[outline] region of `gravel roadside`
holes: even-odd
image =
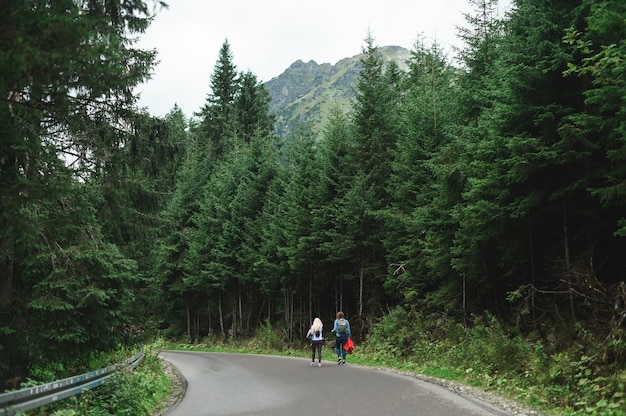
[[[466,385],[459,382],[421,375],[415,374],[402,373],[402,374],[418,378],[425,381],[440,385],[457,394],[467,398],[474,399],[488,403],[514,416],[544,416],[542,413],[527,406],[517,402],[509,398],[475,387]]]
[[[171,394],[159,404],[159,408],[162,408],[158,412],[153,414],[153,416],[162,416],[167,414],[168,412],[176,407],[184,397],[187,389],[187,381],[177,369],[169,362],[161,359],[163,370],[169,379],[171,384]]]

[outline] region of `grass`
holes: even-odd
[[[30,411],[29,415],[75,416],[88,414],[92,416],[126,415],[133,416],[154,414],[164,406],[171,390],[171,382],[163,370],[162,363],[153,350],[149,349],[146,353],[143,361],[132,371],[119,372],[106,383],[98,388],[86,391],[76,396]]]
[[[392,312],[372,328],[365,343],[357,343],[357,348],[347,362],[456,381],[504,396],[548,415],[572,416],[577,415],[626,416],[626,369],[617,366],[601,368],[591,359],[576,349],[547,353],[541,343],[528,344],[524,339],[506,334],[496,321],[487,317],[483,320],[477,319],[473,327],[468,328],[451,321],[432,326],[422,317],[410,316],[400,309]],[[285,348],[279,333],[266,324],[252,339],[220,341],[211,337],[195,344],[161,341],[163,349],[262,354],[310,358],[308,344],[304,343]],[[331,345],[327,343],[323,353],[325,357],[334,357]]]
[[[451,380],[478,387],[517,401],[548,415],[576,416],[581,415],[608,416],[626,416],[626,369],[618,367],[598,368],[594,360],[575,350],[547,353],[541,343],[530,344],[519,338],[505,333],[494,319],[477,320],[471,329],[450,321],[431,326],[426,318],[411,315],[399,309],[391,312],[371,329],[365,342],[358,342],[355,352],[346,360],[350,363]],[[164,349],[178,350],[271,355],[311,358],[308,343],[302,342],[285,347],[281,332],[266,324],[261,326],[253,338],[220,340],[215,337],[208,337],[194,344],[181,340],[156,339],[146,346],[146,359],[135,371],[120,375],[106,385],[31,414],[36,415],[72,416],[80,414],[101,415],[151,415],[156,413],[170,393],[170,383],[157,356]],[[326,360],[335,359],[331,341],[327,341],[323,351]]]

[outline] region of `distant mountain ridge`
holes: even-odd
[[[319,131],[333,106],[337,105],[345,111],[349,110],[351,100],[354,96],[354,87],[361,65],[361,54],[339,60],[334,66],[328,63],[318,64],[312,60],[306,63],[301,60],[295,62],[281,74],[264,84],[271,96],[270,112],[276,116],[276,132],[285,140],[293,128],[302,123],[311,122]],[[386,46],[378,48],[385,61],[395,60],[401,69],[407,69],[406,63],[410,55],[409,50],[399,46]]]

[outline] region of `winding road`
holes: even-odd
[[[296,358],[241,354],[163,351],[160,356],[174,365],[188,381],[187,391],[183,400],[169,412],[167,416],[239,415],[272,416],[310,414],[327,414],[369,416],[394,415],[481,416],[508,415],[504,411],[474,399],[463,397],[440,386],[416,378],[356,365],[339,366],[333,361],[323,361],[321,368],[310,366],[310,361],[302,358]]]

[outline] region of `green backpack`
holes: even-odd
[[[348,323],[346,319],[342,318],[340,320],[339,318],[337,330],[338,334],[345,334],[347,333]]]

